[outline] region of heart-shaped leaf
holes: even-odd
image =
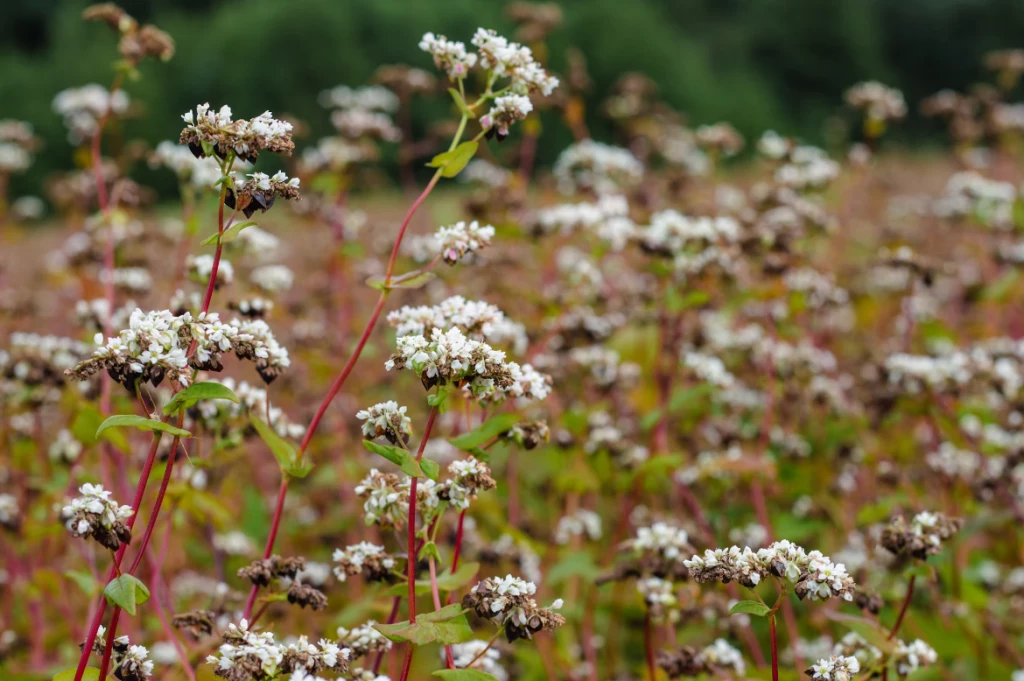
[[[124,573],[109,582],[103,592],[109,604],[119,607],[132,616],[136,615],[136,605],[143,603],[149,598],[150,593],[147,587],[139,580],[131,574]]]
[[[200,245],[211,245],[216,244],[219,238],[222,244],[231,242],[237,239],[241,232],[245,229],[252,226],[256,226],[258,222],[252,221],[243,221],[245,222],[236,223],[232,225],[221,234],[215,233],[203,240]]]
[[[766,615],[770,610],[768,606],[758,601],[748,600],[744,600],[733,605],[730,610],[730,614],[744,613],[762,617]]]
[[[493,438],[511,429],[520,419],[519,415],[505,413],[493,416],[484,423],[468,433],[463,434],[449,440],[451,444],[465,451],[471,450],[484,444]]]
[[[441,168],[441,175],[446,178],[452,178],[459,174],[473,157],[478,149],[478,143],[474,141],[469,141],[458,145],[455,149],[437,155],[428,163],[428,167]]]
[[[163,411],[164,415],[171,415],[181,410],[190,408],[201,400],[216,399],[223,399],[239,404],[239,399],[235,393],[225,385],[214,382],[199,382],[175,394],[169,402],[164,406]]]

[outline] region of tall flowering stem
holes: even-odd
[[[408,226],[414,214],[434,188],[441,177],[441,169],[439,169],[419,196],[412,204],[408,210],[397,234],[385,278],[385,287],[382,291],[352,354],[333,383],[322,401],[309,425],[298,449],[298,460],[301,461],[318,426],[334,398],[340,391],[355,365],[377,323],[386,301],[398,252]],[[268,558],[272,553],[276,537],[276,528],[279,524],[288,486],[286,475],[278,493],[272,525],[272,531],[268,537],[264,552],[264,558]],[[251,590],[244,614],[246,618],[250,617],[259,587],[255,584]],[[458,131],[450,146],[450,150],[457,146],[464,132],[468,117],[463,114]],[[413,488],[413,498],[415,498],[415,488]]]
[[[772,681],[779,681],[778,649],[776,631],[776,621],[774,611],[768,615],[770,636],[772,675]]]

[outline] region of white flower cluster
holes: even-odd
[[[848,656],[833,656],[826,659],[820,659],[810,668],[809,673],[813,679],[823,681],[853,681],[854,677],[860,670],[860,662],[856,657]]]
[[[499,681],[508,681],[509,676],[507,671],[500,663],[501,654],[496,648],[489,646],[488,642],[481,640],[473,640],[463,643],[455,644],[451,646],[455,667],[459,669],[467,668],[478,670],[494,677]],[[442,657],[442,661],[446,661],[446,651],[442,648],[439,652]]]
[[[41,369],[47,373],[53,372],[59,375],[74,366],[91,352],[91,347],[86,343],[70,338],[26,332],[13,332],[10,337],[8,350],[0,350],[0,370],[9,377],[21,381],[36,382],[37,375]]]
[[[655,577],[637,580],[637,590],[641,595],[651,612],[652,619],[657,622],[666,622],[674,623],[679,621],[681,614],[679,608],[679,601],[675,591],[675,586],[673,582]]]
[[[666,561],[686,564],[685,553],[693,550],[689,542],[688,534],[685,530],[664,522],[656,522],[650,526],[638,528],[636,537],[623,545],[634,552],[655,554]]]
[[[573,537],[585,537],[595,541],[602,537],[602,525],[600,516],[591,510],[579,508],[573,513],[560,518],[554,533],[554,539],[557,544],[568,545]]]
[[[207,662],[216,666],[215,674],[227,678],[233,678],[230,673],[233,669],[245,669],[250,675],[255,672],[254,667],[267,678],[274,678],[283,673],[292,673],[291,678],[307,678],[310,674],[324,668],[331,669],[343,668],[349,659],[350,651],[324,639],[320,640],[318,645],[310,644],[304,635],[288,646],[276,642],[272,632],[250,632],[247,620],[242,619],[238,625],[231,623],[223,635],[225,642],[218,648],[218,655],[207,656]],[[295,667],[290,669],[282,667]]]
[[[845,92],[845,100],[852,106],[859,109],[863,109],[869,118],[879,121],[896,120],[905,117],[907,112],[907,106],[902,92],[876,81],[869,81],[855,84]]]
[[[290,154],[294,146],[291,137],[293,127],[291,123],[275,119],[269,110],[251,119],[234,120],[231,108],[226,105],[214,112],[208,103],[196,105],[195,112],[191,110],[181,116],[186,125],[181,135],[181,142],[189,145],[195,155],[207,155],[200,145],[204,142],[214,145],[216,154],[222,158],[232,151],[240,158],[254,163],[261,150],[269,150],[275,153]]]
[[[512,124],[525,119],[534,108],[530,98],[524,95],[509,94],[496,97],[490,110],[484,115],[480,117],[480,124],[485,129],[494,129],[499,140],[509,135]]]
[[[274,175],[270,176],[262,172],[256,172],[245,175],[257,189],[268,191],[272,189],[272,182],[286,184],[292,187],[298,188],[300,184],[300,178],[296,177],[290,178],[282,171],[277,171]],[[234,178],[236,188],[246,183],[246,181],[236,175]]]
[[[263,319],[233,319],[230,324],[237,330],[237,340],[235,346],[236,354],[241,358],[254,360],[258,371],[265,382],[269,383],[282,371],[290,366],[290,358],[288,350],[278,342],[268,324]],[[241,347],[243,343],[252,348],[248,353],[244,353]],[[202,346],[202,336],[200,336],[200,346]]]
[[[970,216],[983,225],[1001,231],[1012,231],[1015,226],[1013,215],[1013,207],[1018,195],[1017,189],[1012,183],[989,179],[976,171],[961,171],[953,174],[947,182],[943,196],[932,203],[932,213],[941,218],[960,218]]]
[[[250,274],[250,282],[265,293],[272,294],[287,291],[293,286],[294,274],[286,265],[274,264],[266,265],[253,269]]]
[[[27,169],[31,164],[31,155],[26,149],[19,145],[0,141],[0,174],[4,174],[21,172]]]
[[[495,228],[490,225],[482,226],[475,220],[468,224],[464,221],[460,221],[450,226],[443,226],[438,229],[434,236],[439,246],[441,255],[446,263],[453,265],[468,254],[478,251],[489,245],[495,234]]]
[[[788,270],[782,279],[787,290],[804,294],[806,306],[812,309],[817,309],[832,306],[843,306],[849,304],[850,300],[849,293],[844,289],[836,285],[831,276],[808,267],[804,267]]]
[[[98,130],[98,120],[107,115],[120,115],[128,109],[129,99],[126,93],[120,89],[112,94],[104,86],[95,83],[76,88],[69,88],[58,93],[53,100],[53,110],[63,117],[65,125],[68,129],[68,139],[73,144],[78,144],[91,138]]]
[[[326,108],[357,109],[369,111],[381,111],[389,113],[397,112],[399,105],[399,99],[393,91],[385,87],[377,85],[371,85],[354,88],[344,85],[340,85],[322,92],[319,97],[320,104]]]
[[[781,160],[788,156],[793,147],[793,143],[773,130],[767,130],[761,136],[757,144],[757,151],[770,160]]]
[[[337,627],[337,636],[339,643],[348,647],[351,651],[351,658],[356,659],[374,653],[387,651],[392,648],[393,643],[374,627],[378,623],[374,620],[370,620],[350,630],[343,627]]]
[[[683,364],[690,369],[703,381],[720,388],[728,388],[734,385],[736,380],[732,373],[727,370],[722,360],[716,356],[710,354],[688,350],[683,351]]]
[[[50,445],[48,449],[48,456],[52,461],[70,464],[75,462],[81,453],[84,445],[74,437],[70,430],[64,428],[59,431],[56,438]]]
[[[492,30],[478,28],[471,41],[478,50],[479,54],[478,64],[483,68],[492,71],[495,76],[510,78],[512,92],[523,94],[538,92],[545,96],[550,96],[559,83],[558,79],[548,74],[534,58],[530,48],[509,41]]]
[[[0,526],[12,529],[16,529],[20,523],[18,500],[13,495],[4,493],[0,495]]]
[[[644,172],[644,166],[629,150],[586,139],[566,148],[558,157],[553,167],[553,171],[559,188],[563,193],[570,194],[582,190],[591,190],[598,194],[619,193],[621,188],[630,186],[640,181]]]
[[[395,125],[390,116],[386,113],[356,108],[352,109],[337,109],[331,115],[331,121],[336,130],[346,137],[355,140],[359,140],[363,138],[377,138],[390,142],[398,142],[402,136],[401,130]]]
[[[535,583],[508,574],[504,578],[496,577],[486,580],[488,588],[487,594],[489,610],[493,613],[501,613],[521,597],[528,597],[536,594],[537,588]],[[472,588],[471,593],[477,593],[482,591],[480,582]]]
[[[598,387],[607,388],[624,383],[629,384],[639,377],[640,370],[639,365],[631,362],[622,362],[618,352],[600,345],[594,345],[571,349],[569,353],[570,361],[588,370]]]
[[[216,161],[212,158],[196,157],[187,146],[177,144],[168,140],[159,143],[150,159],[150,166],[167,168],[176,174],[180,181],[189,183],[193,187],[201,189],[211,189],[222,175],[221,170]]]
[[[840,167],[838,163],[829,158],[826,152],[816,147],[808,146],[800,146],[791,150],[787,163],[777,168],[774,174],[774,179],[777,184],[796,190],[808,190],[824,188],[838,177],[840,172]]]
[[[111,493],[98,484],[85,483],[79,489],[81,496],[73,499],[61,509],[61,517],[68,531],[75,537],[87,537],[94,536],[99,540],[109,535],[114,535],[123,543],[131,533],[124,527],[123,522],[135,514],[131,506],[121,505],[111,498]]]
[[[108,269],[101,270],[99,280],[104,284],[112,279],[115,286],[126,291],[141,293],[149,292],[152,288],[153,284],[152,276],[147,268],[141,267],[117,267],[112,273]]]
[[[454,327],[444,331],[436,327],[431,330],[429,339],[423,335],[408,335],[397,338],[397,352],[384,364],[387,371],[395,368],[413,370],[428,389],[436,385],[456,384],[477,398],[498,401],[509,398],[544,400],[551,390],[548,379],[528,365],[521,367],[516,362],[505,362],[505,352],[493,348],[486,343],[468,338],[459,327]]]
[[[635,234],[636,226],[628,217],[629,205],[626,197],[616,194],[607,194],[598,197],[597,202],[565,203],[539,210],[535,218],[537,227],[541,232],[549,233],[557,230],[563,234],[568,234],[578,228],[587,229],[604,241],[615,251],[621,251]]]
[[[452,296],[433,306],[405,306],[388,314],[387,320],[396,330],[397,336],[418,335],[427,335],[431,329],[447,330],[452,327],[459,327],[468,337],[486,341],[491,344],[508,344],[515,353],[524,352],[529,344],[524,325],[511,320],[497,307],[483,301],[470,301],[461,296]]]
[[[464,183],[477,182],[492,188],[499,188],[507,186],[514,175],[510,171],[484,159],[473,159],[457,177],[459,181]]]
[[[818,551],[805,552],[803,548],[783,539],[755,552],[749,548],[741,549],[736,546],[725,549],[706,550],[703,556],[695,555],[683,562],[695,580],[702,583],[713,581],[736,581],[751,588],[770,575],[787,580],[795,586],[795,592],[801,599],[822,600],[836,596],[852,602],[855,586],[843,564],[836,564]]]
[[[907,676],[920,668],[936,663],[938,659],[936,651],[929,645],[919,638],[908,644],[901,640],[897,640],[897,646],[893,656],[897,669],[897,674],[901,677]]]
[[[371,469],[367,476],[355,488],[355,493],[364,499],[364,518],[366,525],[378,524],[388,527],[402,527],[405,523],[409,500],[409,487],[401,485],[397,475],[383,473],[376,469]]]
[[[395,561],[386,552],[384,547],[364,541],[357,544],[348,546],[343,550],[336,548],[331,559],[340,565],[334,567],[333,572],[339,581],[345,582],[349,576],[356,575],[363,571],[364,566],[371,564],[374,570],[384,569],[389,572],[395,565]]]
[[[732,669],[735,674],[741,677],[745,674],[745,663],[741,652],[723,638],[719,638],[701,650],[700,655],[704,662],[718,669]]]
[[[366,409],[360,410],[356,415],[357,419],[364,421],[361,428],[363,436],[371,440],[380,437],[385,437],[394,444],[399,440],[406,442],[412,432],[412,421],[406,414],[407,408],[392,400],[376,404]]]
[[[740,236],[740,225],[735,219],[728,217],[691,217],[684,215],[673,209],[667,209],[653,214],[650,219],[650,224],[638,232],[642,245],[649,250],[668,255],[674,255],[685,251],[704,250],[715,245],[736,243]]]
[[[448,40],[445,36],[436,36],[431,32],[427,32],[422,38],[418,45],[419,49],[432,55],[436,67],[445,71],[452,80],[464,78],[477,63],[478,55],[467,50],[464,42]]]
[[[207,282],[212,274],[214,259],[213,254],[202,254],[198,255],[189,255],[186,261],[186,268],[190,276],[199,282]],[[215,286],[230,285],[234,279],[234,268],[228,260],[221,258],[218,264]]]

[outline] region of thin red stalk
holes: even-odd
[[[110,662],[112,651],[112,647],[115,637],[114,630],[118,623],[121,611],[121,608],[115,608],[113,612],[110,624],[110,629],[107,633],[105,645],[100,668],[99,681],[106,681],[107,671]]]
[[[220,239],[218,239],[208,284],[202,307],[202,313],[208,312],[214,291],[222,253],[223,245]],[[224,230],[224,201],[226,197],[226,185],[222,185],[218,210],[218,234],[223,234]]]
[[[101,595],[98,600],[98,605],[89,628],[75,676],[75,681],[81,681],[106,608],[106,601],[105,596]],[[135,512],[126,520],[126,526],[131,530],[137,517],[137,512],[142,500],[157,451],[159,440],[159,434],[154,438],[142,470],[142,474],[131,507]],[[114,562],[109,570],[106,582],[112,581],[117,575],[128,544],[122,544],[115,554]]]
[[[306,450],[319,423],[322,419],[328,407],[347,379],[365,346],[383,308],[387,295],[386,291],[382,292],[353,353],[332,385],[309,425],[299,448],[300,455]]]
[[[263,556],[264,560],[270,558],[279,528],[288,487],[289,479],[287,474],[282,473],[282,478],[272,520],[270,531]],[[258,585],[253,584],[244,612],[243,618],[248,620],[251,615],[254,603],[259,589]]]
[[[656,671],[652,624],[649,610],[645,615],[644,626],[644,640],[646,660],[648,675],[648,681],[656,681]]]
[[[899,629],[908,610],[914,590],[916,579],[916,575],[912,575],[909,580],[907,586],[907,591],[901,609],[895,622],[887,638],[890,641],[894,639]]]
[[[400,245],[404,237],[405,232],[415,212],[433,189],[440,178],[440,171],[435,173],[423,191],[417,198],[410,207],[400,227],[389,261],[385,276],[385,284],[390,284]]]
[[[428,558],[428,563],[431,585],[432,595],[435,611],[441,610],[441,605],[437,580],[435,563],[432,556]],[[451,645],[446,644],[445,649],[447,665],[448,669],[454,669],[455,665]]]
[[[405,643],[406,648],[402,667],[399,679],[399,681],[408,681],[409,672],[411,667],[412,657],[414,647],[412,643]]]
[[[771,650],[772,676],[772,681],[779,681],[778,654],[778,650],[776,632],[776,622],[774,614],[769,614],[769,623]]]

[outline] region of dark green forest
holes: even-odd
[[[841,112],[841,94],[851,83],[871,77],[902,89],[911,104],[944,87],[963,89],[986,76],[980,60],[988,50],[1024,45],[1024,1],[1008,0],[567,0],[561,3],[565,20],[549,39],[551,67],[557,71],[565,66],[565,49],[576,46],[585,54],[593,86],[588,95],[588,113],[595,136],[607,135],[596,107],[622,72],[643,71],[659,84],[663,98],[686,114],[693,124],[728,120],[749,137],[769,128],[821,143],[828,135],[828,122]],[[200,102],[227,103],[246,116],[267,109],[308,121],[313,135],[327,131],[330,125],[315,96],[324,88],[338,84],[362,85],[381,63],[407,63],[427,67],[430,61],[415,46],[427,29],[467,40],[477,25],[509,30],[503,2],[484,0],[125,0],[121,4],[140,20],[154,23],[175,37],[178,52],[170,63],[144,63],[141,78],[125,88],[142,109],[121,134],[154,142],[176,136],[182,112]],[[16,189],[36,186],[45,174],[69,164],[71,152],[59,118],[51,110],[52,95],[64,88],[91,82],[110,83],[115,39],[106,26],[79,19],[85,3],[60,0],[26,0],[7,3],[0,29],[0,116],[32,121],[48,144],[30,173],[15,179]],[[940,128],[913,115],[894,132],[897,143],[920,145],[938,141]],[[420,131],[450,104],[440,99],[417,106],[413,120]],[[540,162],[549,162],[569,138],[552,129],[540,151]]]

